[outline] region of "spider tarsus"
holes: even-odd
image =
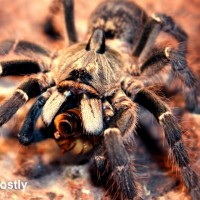
[[[24,135],[23,134],[22,132],[20,138],[19,136],[19,141],[22,145],[27,146],[31,144],[33,140],[33,138],[31,137],[29,138]]]
[[[187,167],[183,167],[182,170],[182,177],[183,181],[187,187],[189,191],[192,198],[192,200],[196,200],[200,199],[200,185],[199,181],[198,176],[191,168],[189,165]]]
[[[33,104],[31,108],[27,114],[27,115],[24,121],[21,129],[19,133],[19,139],[20,143],[24,145],[28,145],[32,143],[33,141],[33,133],[35,125],[39,116],[40,116],[42,109],[42,108],[46,102],[46,101],[48,97],[49,96],[45,97],[45,94],[47,94],[47,92],[37,98],[36,102]]]
[[[100,155],[94,157],[94,158],[96,166],[96,168],[97,168],[99,172],[103,173],[105,171],[106,161],[106,157],[104,156],[98,156]]]
[[[191,190],[197,187],[198,185],[198,178],[197,174],[193,171],[189,165],[186,167],[184,166],[182,169],[183,176],[183,180],[187,186],[187,187],[191,189]]]

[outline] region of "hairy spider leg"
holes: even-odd
[[[0,56],[5,55],[12,52],[17,53],[19,55],[23,55],[32,57],[34,55],[50,57],[51,53],[50,50],[45,49],[45,48],[40,46],[40,45],[27,41],[21,40],[5,40],[0,42]]]
[[[155,51],[140,67],[142,74],[146,75],[150,78],[147,79],[155,80],[155,84],[157,80],[151,77],[161,70],[167,65],[165,64],[171,64],[171,66],[174,72],[178,74],[185,87],[186,87],[184,91],[185,96],[185,100],[187,108],[192,111],[198,112],[199,104],[198,106],[197,95],[197,81],[195,77],[188,67],[185,59],[179,51],[169,47],[159,50]],[[149,81],[149,82],[149,84],[152,84],[152,81]],[[146,82],[148,82],[148,81],[144,80]],[[145,85],[148,86],[147,84]]]
[[[64,0],[62,1],[64,10],[65,23],[67,35],[68,35],[69,45],[71,45],[77,42],[77,35],[75,26],[74,17],[74,0]]]
[[[91,161],[90,161],[92,166],[95,166],[96,170],[97,169],[96,173],[97,171],[97,176],[98,180],[102,181],[103,177],[105,174],[107,170],[106,165],[107,167],[107,162],[106,158],[107,160],[105,153],[105,148],[103,143],[101,141],[100,143],[96,145],[94,149],[94,153],[91,159]]]
[[[26,103],[29,99],[35,97],[39,95],[54,84],[54,80],[52,78],[52,74],[49,72],[50,73],[32,75],[21,82],[21,83],[15,90],[12,96],[5,99],[0,105],[0,126],[7,122],[17,111],[20,107]]]
[[[198,200],[196,199],[200,199],[200,190],[198,178],[197,174],[194,172],[190,165],[190,160],[189,158],[186,150],[181,139],[182,135],[182,132],[176,120],[171,111],[165,103],[155,94],[146,89],[141,89],[135,96],[132,100],[142,106],[148,110],[154,115],[156,119],[163,128],[164,130],[166,140],[170,149],[170,157],[173,163],[178,165],[178,169],[182,175],[184,184],[185,184],[191,195],[193,199]]]
[[[68,38],[68,46],[78,42],[76,29],[75,25],[74,8],[74,0],[53,0],[50,6],[50,11],[51,15],[49,15],[44,25],[44,32],[53,39],[59,39],[61,36],[54,26],[53,21],[53,16],[59,12],[62,4],[64,16],[66,33]]]
[[[105,169],[110,173],[110,177],[107,181],[113,180],[116,187],[115,192],[115,196],[121,195],[120,198],[123,199],[132,199],[139,196],[139,183],[136,182],[136,177],[134,171],[133,163],[129,156],[123,141],[128,139],[132,136],[135,129],[137,120],[136,119],[136,111],[137,109],[135,104],[120,90],[114,96],[111,100],[113,108],[115,112],[114,116],[110,120],[108,123],[108,127],[105,130],[103,134],[105,146],[105,155],[108,159],[108,163],[109,169]],[[101,172],[104,165],[104,155],[100,155],[95,157],[97,167]]]
[[[192,72],[188,67],[186,59],[187,46],[187,42],[188,38],[184,30],[174,22],[172,18],[163,14],[154,14],[149,22],[147,23],[139,43],[136,49],[133,54],[134,56],[138,57],[135,73],[138,74],[145,72],[145,67],[146,69],[147,64],[153,60],[157,61],[157,66],[161,66],[158,64],[163,61],[164,66],[166,62],[165,56],[169,60],[172,66],[173,71],[177,73],[183,82],[185,87],[183,91],[186,97],[185,100],[187,108],[191,111],[197,111],[198,104],[197,99],[196,88],[197,82]],[[164,51],[166,52],[161,56],[163,60],[159,61],[160,53],[153,55],[149,58],[147,57],[152,49],[156,39],[160,31],[163,31],[171,35],[179,42],[178,49],[174,50],[168,47]]]
[[[152,15],[151,19],[148,20],[150,21],[146,23],[146,27],[145,27],[139,43],[133,54],[134,56],[138,57],[138,60],[139,64],[143,63],[148,56],[151,50],[160,31],[163,31],[168,33],[174,37],[179,43],[179,47],[178,49],[182,54],[184,58],[186,53],[187,47],[187,42],[188,38],[187,35],[183,29],[174,22],[172,18],[164,14],[159,14],[157,13]]]
[[[42,111],[42,109],[46,102],[48,100],[52,93],[52,88],[49,88],[48,90],[38,97],[34,104],[33,104],[31,108],[27,114],[27,115],[24,121],[21,129],[19,133],[19,139],[20,143],[24,145],[28,145],[32,143],[34,139],[33,133],[35,125]]]
[[[128,99],[122,91],[119,91],[111,98],[113,109],[108,106],[109,103],[106,100],[106,105],[104,113],[106,116],[105,117],[108,121],[108,126],[103,134],[104,139],[103,142],[97,145],[96,149],[91,161],[95,166],[97,170],[97,176],[98,180],[102,181],[106,181],[106,185],[110,186],[109,191],[116,197],[120,197],[120,199],[127,199],[140,198],[138,194],[138,189],[139,185],[135,179],[133,163],[130,159],[125,147],[123,143],[125,135],[129,139],[135,128],[136,122],[136,105]],[[111,114],[114,108],[116,114]],[[114,180],[114,185],[112,184]]]
[[[145,73],[150,68],[151,68],[152,74],[148,74],[148,76],[150,76],[158,72],[162,69],[163,69],[166,64],[170,63],[172,68],[174,72],[178,74],[185,87],[186,87],[184,91],[185,96],[185,100],[187,108],[192,111],[196,111],[198,112],[197,89],[197,81],[195,77],[188,67],[185,59],[180,52],[176,50],[169,47],[166,47],[165,49],[157,51],[153,55],[149,57],[146,61],[141,67],[141,71]]]
[[[185,84],[186,85],[189,87],[196,87],[196,80],[193,74],[186,65],[185,60],[180,53],[180,52],[172,48],[168,47],[165,48],[160,50],[155,51],[141,66],[141,72],[148,76],[151,76],[163,69],[166,65],[167,64],[171,63],[172,67],[172,68],[174,71],[179,73],[180,77]]]
[[[135,179],[134,172],[131,160],[130,161],[129,156],[123,143],[123,140],[121,131],[117,128],[109,128],[104,131],[104,140],[106,148],[106,154],[109,160],[110,167],[112,172],[110,177],[109,180],[113,180],[115,184],[116,189],[119,194],[115,194],[116,196],[120,194],[121,192],[122,198],[120,199],[132,199],[137,196],[138,196],[138,187]]]
[[[13,60],[11,61],[4,61],[0,62],[0,76],[5,76],[20,75],[24,75],[29,74],[36,73],[40,72],[40,67],[38,62],[33,60]]]
[[[44,24],[44,33],[46,33],[50,38],[55,40],[60,39],[62,38],[60,32],[54,27],[53,18],[58,12],[59,14],[59,12],[61,8],[61,0],[52,0],[49,8],[50,12],[49,16],[47,18]]]
[[[51,52],[48,50],[36,44],[27,41],[19,40],[21,41],[13,40],[5,40],[0,43],[0,56],[3,56],[13,52],[14,53],[20,56],[21,55],[27,57],[27,59],[25,58],[15,59],[17,60],[6,61],[0,62],[0,76],[18,75],[33,74],[31,73],[45,72],[49,71],[49,66],[51,58]]]

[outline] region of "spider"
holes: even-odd
[[[55,123],[56,131],[54,135],[56,141],[64,152],[74,149],[83,153],[87,152],[93,149],[94,153],[91,159],[97,170],[103,177],[105,173],[109,176],[109,183],[115,187],[116,193],[113,198],[128,199],[142,199],[141,188],[135,173],[134,164],[129,155],[125,143],[134,136],[137,120],[138,107],[142,106],[152,114],[163,128],[170,153],[171,162],[175,163],[184,183],[193,199],[200,199],[199,178],[190,165],[190,160],[181,139],[182,133],[180,128],[168,105],[156,94],[150,90],[151,86],[158,82],[153,76],[167,64],[171,64],[173,71],[179,74],[187,89],[186,102],[189,109],[194,110],[196,105],[196,98],[195,89],[196,81],[194,76],[187,66],[185,57],[187,37],[186,33],[169,17],[163,14],[156,14],[149,19],[144,11],[134,3],[129,1],[107,1],[100,4],[90,17],[88,32],[90,37],[86,43],[78,42],[74,21],[73,0],[62,0],[62,5],[64,9],[65,22],[69,43],[67,47],[55,52],[51,51],[31,42],[24,41],[6,40],[0,43],[0,48],[3,49],[2,56],[11,52],[27,57],[27,59],[4,61],[0,62],[1,66],[0,71],[2,76],[32,74],[22,81],[10,97],[6,98],[0,106],[0,125],[5,124],[16,112],[19,108],[32,98],[37,97],[25,119],[19,134],[19,140],[21,144],[28,145],[39,140],[39,136],[34,134],[33,130],[39,115],[47,127]],[[179,43],[178,49],[167,48],[156,51],[149,56],[156,37],[161,30],[173,35]],[[130,67],[124,59],[120,48],[118,52],[105,42],[115,39],[124,44],[126,51],[130,48],[130,59],[137,57],[136,61]],[[148,72],[144,78],[144,72]],[[129,56],[129,52],[124,54]]]

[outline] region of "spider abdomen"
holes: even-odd
[[[141,31],[143,28],[147,20],[147,16],[144,10],[142,10],[139,6],[132,2],[128,1],[117,1],[113,0],[111,1],[105,1],[98,6],[94,11],[91,16],[89,23],[89,34],[91,34],[94,30],[98,28],[102,28],[105,32],[106,38],[109,39],[119,39],[128,43],[133,46],[136,44],[141,35]]]

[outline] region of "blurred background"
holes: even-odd
[[[17,139],[17,134],[25,114],[31,105],[31,102],[19,111],[9,123],[0,128],[0,181],[10,181],[21,180],[29,182],[25,192],[14,190],[4,190],[0,191],[0,199],[26,199],[37,200],[41,199],[58,200],[101,200],[106,200],[110,199],[109,195],[106,193],[106,189],[91,178],[87,158],[80,157],[74,157],[69,154],[62,155],[59,148],[52,139],[25,147],[21,146]],[[146,199],[189,199],[185,190],[177,179],[176,173],[172,169],[173,167],[167,162],[168,156],[166,149],[163,145],[162,129],[155,123],[151,115],[140,115],[145,123],[140,125],[133,152],[139,179],[142,184]],[[62,12],[58,12],[53,19],[53,23],[57,36],[52,38],[45,27],[48,18],[52,15],[50,11],[55,0],[36,0],[32,1],[28,0],[0,0],[0,40],[9,39],[21,39],[35,42],[52,50],[56,50],[63,47],[67,44],[65,36],[64,22]],[[189,1],[181,0],[172,1],[166,0],[143,0],[135,2],[139,5],[150,15],[156,12],[160,12],[172,16],[177,23],[186,31],[189,36],[187,57],[189,66],[194,73],[197,79],[200,80],[200,41],[199,37],[200,31],[200,0],[194,0]],[[190,149],[190,156],[192,160],[192,164],[199,174],[200,170],[200,141],[200,119],[199,115],[190,113],[184,109],[184,103],[182,95],[178,94],[169,98],[169,102],[183,130],[185,131],[184,138],[185,145]],[[89,17],[93,10],[97,7],[101,0],[91,1],[75,0],[75,19],[79,40],[84,41],[86,37],[88,21]],[[1,100],[10,94],[21,78],[2,78],[0,84],[0,98]],[[173,43],[173,39],[163,33],[158,38],[157,43],[168,44]],[[13,58],[2,57],[1,60]]]

